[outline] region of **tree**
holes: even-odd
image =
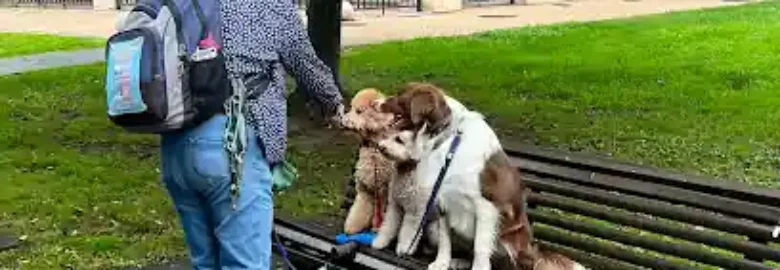
[[[339,75],[339,66],[341,46],[341,16],[342,0],[309,0],[307,6],[307,28],[309,37],[318,57],[333,71],[334,80],[339,86],[340,90],[345,98],[348,97],[347,92],[344,88]],[[309,104],[310,100],[305,91],[297,90],[290,96],[291,108],[295,109],[314,106],[319,106],[316,104]]]

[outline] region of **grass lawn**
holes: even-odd
[[[755,185],[779,187],[776,170],[780,164],[780,138],[776,123],[780,117],[780,96],[776,91],[780,77],[778,38],[777,1],[740,7],[583,24],[569,24],[493,32],[467,37],[416,40],[356,48],[345,53],[343,74],[351,90],[370,86],[389,90],[408,80],[427,80],[438,84],[469,105],[486,113],[504,138],[579,151],[609,153],[618,158],[678,170],[745,181]],[[0,77],[0,153],[0,230],[7,229],[27,238],[22,249],[0,253],[0,265],[28,269],[66,268],[94,269],[141,263],[185,255],[182,236],[169,202],[158,180],[157,138],[123,133],[106,119],[102,89],[103,66],[87,66]],[[292,124],[290,154],[303,176],[290,192],[278,196],[278,212],[310,217],[336,213],[344,179],[351,171],[353,141],[333,132],[318,131],[304,123]]]
[[[10,230],[25,238],[25,248],[0,253],[0,268],[7,266],[29,269],[97,269],[109,266],[126,265],[184,256],[183,239],[175,213],[159,180],[158,140],[156,136],[128,134],[111,124],[105,116],[102,83],[104,66],[96,65],[50,70],[0,78],[0,85],[12,91],[0,91],[0,153],[0,218],[0,230]],[[321,130],[316,136],[307,135],[317,126],[303,122],[295,125],[291,131],[290,155],[301,172],[303,180],[291,191],[278,197],[279,211],[304,218],[327,213],[338,213],[339,196],[353,160],[350,140],[334,139],[340,134]]]
[[[345,54],[344,74],[350,88],[375,87],[392,90],[399,84],[412,80],[425,80],[436,83],[464,102],[487,115],[504,139],[557,147],[569,150],[605,153],[618,158],[661,167],[742,181],[761,186],[780,187],[780,124],[780,50],[779,21],[775,19],[780,3],[773,1],[743,6],[580,24],[564,24],[484,33],[467,37],[424,39],[356,48]]]
[[[27,55],[55,51],[63,51],[90,48],[98,48],[105,45],[105,39],[97,38],[66,37],[46,34],[12,33],[0,33],[0,58]]]

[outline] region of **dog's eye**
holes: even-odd
[[[403,144],[403,140],[399,137],[395,137],[395,142],[400,143],[398,144]]]
[[[363,113],[364,109],[365,108],[357,108],[356,111],[356,113],[361,114]]]

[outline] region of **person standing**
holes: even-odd
[[[287,71],[296,79],[297,85],[322,106],[326,118],[338,125],[344,112],[343,98],[334,80],[333,72],[316,56],[294,4],[289,0],[219,0],[222,21],[221,34],[227,70],[232,79],[234,90],[242,94],[240,99],[230,99],[234,106],[224,114],[218,114],[196,127],[179,133],[162,136],[162,178],[180,218],[190,252],[193,269],[270,269],[272,244],[271,236],[273,221],[272,168],[284,160],[286,148],[287,121],[285,76]],[[243,154],[243,165],[236,169],[241,179],[237,187],[238,196],[232,201],[231,154],[224,150],[232,145],[230,139],[226,143],[225,136],[237,140]]]

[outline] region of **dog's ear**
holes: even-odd
[[[379,107],[380,111],[384,113],[389,113],[395,115],[404,113],[403,112],[403,108],[400,103],[400,98],[398,97],[391,97],[383,102]]]
[[[426,123],[437,129],[439,127],[451,116],[451,111],[445,101],[443,91],[434,85],[423,83],[416,83],[412,85],[416,88],[412,89],[411,88],[409,105],[410,117],[413,124],[418,125]]]
[[[413,125],[421,125],[429,119],[434,110],[434,106],[436,106],[435,100],[431,94],[427,92],[419,92],[414,94],[410,100],[409,108],[410,110],[410,119]]]
[[[350,104],[351,107],[365,107],[370,105],[373,101],[377,99],[384,98],[383,94],[378,90],[374,88],[366,88],[357,92],[353,97]]]

